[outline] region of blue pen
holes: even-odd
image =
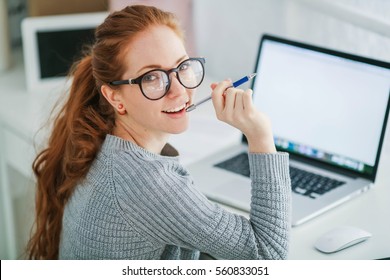
[[[252,79],[256,76],[256,73],[255,73],[248,75],[234,82],[233,83],[231,87],[237,87],[248,81]],[[206,102],[207,101],[211,100],[212,97],[210,96],[202,100],[195,104],[193,104],[186,108],[186,112],[188,112],[192,111],[198,107],[196,106],[198,106]]]

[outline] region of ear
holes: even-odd
[[[115,109],[117,109],[119,105],[120,104],[122,103],[121,96],[119,92],[113,89],[109,86],[105,84],[101,86],[101,92],[106,99],[114,108]]]

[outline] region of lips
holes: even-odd
[[[164,110],[161,112],[168,113],[177,113],[181,111],[187,107],[188,101],[186,103],[176,107],[165,110]]]

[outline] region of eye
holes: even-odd
[[[184,71],[188,69],[189,67],[190,69],[191,62],[189,61],[185,61],[187,62],[182,62],[184,63],[180,64],[179,69],[180,71]]]
[[[155,72],[152,72],[148,74],[143,77],[142,80],[144,82],[154,82],[159,79],[161,75],[160,74]]]

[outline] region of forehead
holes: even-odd
[[[170,27],[158,25],[160,26],[153,26],[139,33],[128,43],[128,47],[126,48],[125,61],[127,68],[127,72],[135,73],[146,66],[151,65],[158,65],[162,68],[170,68],[175,67],[178,59],[186,55],[186,51],[182,40]]]

